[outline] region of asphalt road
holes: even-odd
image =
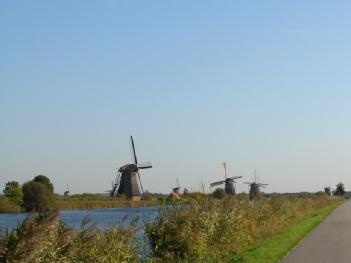
[[[347,201],[339,207],[308,235],[283,259],[281,263],[351,263],[351,201]]]

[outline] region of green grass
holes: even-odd
[[[261,242],[259,244],[240,255],[238,262],[251,263],[273,263],[278,262],[302,239],[312,230],[328,216],[333,210],[341,204],[340,202],[321,209],[310,216],[304,219],[299,221],[278,234],[268,238]]]

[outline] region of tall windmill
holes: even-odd
[[[244,183],[249,185],[249,194],[250,200],[254,199],[255,198],[259,198],[261,195],[260,189],[261,187],[265,188],[264,187],[269,184],[261,183],[260,184],[259,180],[257,180],[256,170],[254,170],[254,182],[244,182]]]
[[[133,136],[130,137],[131,143],[133,156],[134,160],[133,159],[134,163],[125,165],[119,168],[115,181],[112,185],[112,189],[110,193],[111,196],[115,196],[117,194],[123,194],[130,198],[138,200],[141,196],[143,189],[140,178],[139,169],[145,169],[152,168],[151,162],[143,163],[138,163],[134,143]]]
[[[224,182],[225,186],[225,190],[227,194],[235,195],[235,180],[243,177],[241,176],[227,177],[227,167],[225,162],[223,162],[224,172],[224,180],[211,183],[210,186],[212,187],[223,184]]]

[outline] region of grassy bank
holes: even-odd
[[[253,248],[243,253],[239,258],[238,262],[253,263],[271,263],[278,262],[305,236],[329,215],[334,209],[340,205],[340,203],[336,203],[321,209],[310,215],[306,218],[297,222],[280,233],[266,239]]]

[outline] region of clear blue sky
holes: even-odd
[[[48,175],[61,194],[69,183],[72,192],[102,192],[109,189],[117,168],[131,160],[129,134],[134,135],[139,160],[153,162],[154,168],[141,173],[143,184],[147,190],[167,192],[175,185],[175,177],[179,178],[180,184],[197,191],[201,182],[207,184],[222,177],[222,162],[227,160],[229,174],[245,176],[238,184],[239,191],[248,190],[242,182],[253,179],[253,170],[257,169],[262,182],[269,183],[268,191],[318,191],[326,185],[343,181],[349,190],[351,183],[351,126],[350,122],[351,104],[351,15],[351,4],[347,1],[217,1],[0,1],[0,186],[13,179],[23,183],[38,174]]]

